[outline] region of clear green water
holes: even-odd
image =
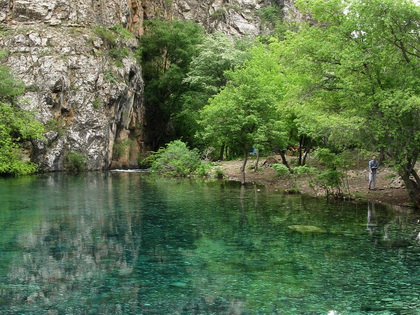
[[[162,179],[135,173],[93,173],[81,176],[51,175],[0,180],[0,314],[386,314],[420,314],[420,246],[415,239],[420,230],[419,218],[378,205],[370,205],[370,223],[368,223],[368,204],[335,203],[293,196],[254,187],[243,188],[233,183]],[[317,227],[318,233],[301,233],[295,231],[301,225]]]

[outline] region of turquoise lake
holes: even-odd
[[[419,217],[378,204],[335,202],[298,196],[287,196],[279,192],[256,186],[242,187],[235,182],[165,179],[143,173],[98,172],[79,175],[56,174],[0,179],[0,314],[389,314],[420,314],[420,243],[415,239],[420,231]]]

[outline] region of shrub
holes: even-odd
[[[325,189],[327,197],[331,195],[335,197],[342,197],[343,193],[342,190],[343,184],[343,180],[342,180],[344,175],[342,172],[332,169],[328,169],[324,171],[323,171],[318,175],[317,180],[318,185],[319,185]]]
[[[318,148],[315,154],[315,155],[320,162],[326,167],[329,168],[333,168],[337,167],[338,161],[338,156],[330,151],[328,148]]]
[[[22,110],[9,104],[5,104],[0,101],[0,175],[20,175],[32,173],[36,171],[37,167],[35,164],[25,161],[22,154],[24,145],[30,140],[42,138],[43,126],[40,122],[35,119],[33,114]]]
[[[146,156],[139,156],[137,161],[140,168],[142,168],[146,169],[151,167],[153,163],[156,159],[156,155],[152,153]]]
[[[327,148],[319,148],[316,153],[318,160],[326,167],[325,171],[320,172],[316,180],[317,184],[323,188],[326,192],[327,197],[331,195],[337,198],[343,198],[344,196],[343,189],[345,188],[344,177],[344,173],[336,169],[339,168],[343,169],[348,168],[349,164],[348,162],[349,158],[346,154],[336,154],[332,152]]]
[[[134,38],[134,34],[122,25],[120,24],[114,26],[110,29],[116,34],[117,39],[125,41],[129,41],[129,40]]]
[[[113,150],[113,158],[116,160],[120,159],[124,154],[126,151],[127,147],[128,147],[133,144],[132,141],[128,140],[119,140],[114,143]]]
[[[101,103],[101,101],[99,97],[95,97],[94,101],[92,102],[92,106],[96,109],[98,109],[100,107]]]
[[[71,152],[66,155],[65,161],[66,169],[70,172],[75,173],[83,171],[86,169],[86,159],[82,154],[75,152]]]
[[[109,50],[109,55],[113,58],[118,62],[120,62],[131,53],[129,51],[127,48],[113,48]]]
[[[170,142],[165,148],[159,149],[154,155],[154,160],[151,168],[153,171],[172,176],[185,176],[193,174],[198,174],[203,175],[208,173],[208,168],[205,167],[200,159],[199,154],[196,150],[189,150],[184,142],[178,140]]]
[[[289,175],[290,173],[289,169],[283,164],[273,164],[272,168],[277,172],[277,176],[282,177],[282,176]]]
[[[214,173],[214,177],[218,179],[223,179],[225,175],[222,169],[218,167],[218,168],[215,169]]]
[[[63,136],[65,132],[65,122],[55,119],[51,119],[44,125],[45,127],[45,131],[53,131],[57,132],[59,136]]]
[[[104,75],[104,77],[108,82],[113,83],[117,83],[117,81],[114,74],[112,70],[107,70]]]
[[[207,176],[211,169],[211,166],[207,163],[200,161],[200,165],[198,167],[195,172],[198,175],[203,176]]]
[[[108,51],[109,56],[115,59],[120,67],[122,59],[130,54],[129,48],[123,47],[123,44],[130,40],[134,38],[134,34],[121,25],[117,25],[109,29],[102,26],[96,26],[93,30],[96,35],[101,38],[109,50]]]
[[[25,142],[29,140],[38,139],[42,138],[43,126],[40,122],[36,120],[33,114],[25,111],[17,107],[12,105],[17,96],[21,95],[25,90],[24,84],[20,81],[16,79],[8,67],[0,66],[0,175],[12,175],[27,174],[35,172],[37,168],[35,164],[24,161],[22,151]],[[0,50],[0,59],[5,58],[7,54]]]
[[[24,162],[22,159],[22,153],[20,149],[17,145],[10,144],[8,147],[3,144],[0,147],[0,175],[24,175],[33,173],[37,171],[37,165],[33,163],[29,162]]]
[[[9,101],[22,94],[25,90],[24,84],[20,81],[15,79],[9,68],[4,66],[0,65],[0,101]]]
[[[297,175],[301,175],[306,174],[308,175],[315,174],[318,172],[316,168],[312,167],[309,167],[305,165],[303,166],[297,166],[293,168],[293,173]]]

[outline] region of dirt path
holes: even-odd
[[[399,206],[410,206],[410,200],[407,192],[395,171],[386,167],[381,167],[378,172],[377,181],[377,189],[373,191],[368,189],[368,175],[367,168],[361,166],[347,172],[347,181],[351,197],[357,200],[366,200],[371,201]],[[255,160],[249,160],[248,167],[246,174],[246,181],[250,183],[258,183],[274,189],[279,189],[284,190],[290,187],[290,183],[287,179],[283,179],[276,176],[276,173],[271,166],[259,167],[258,172],[248,168],[256,163]],[[240,181],[241,174],[240,169],[242,162],[240,159],[233,161],[223,161],[217,167],[221,169],[226,179]],[[306,177],[298,180],[298,187],[300,187],[301,193],[313,196],[319,196],[323,195],[323,190],[310,188]],[[260,166],[266,159],[261,159]],[[360,163],[360,165],[368,164],[367,160],[365,163]]]

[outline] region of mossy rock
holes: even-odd
[[[324,229],[319,227],[306,225],[291,225],[287,227],[293,231],[304,234],[307,233],[324,233],[328,232]]]

